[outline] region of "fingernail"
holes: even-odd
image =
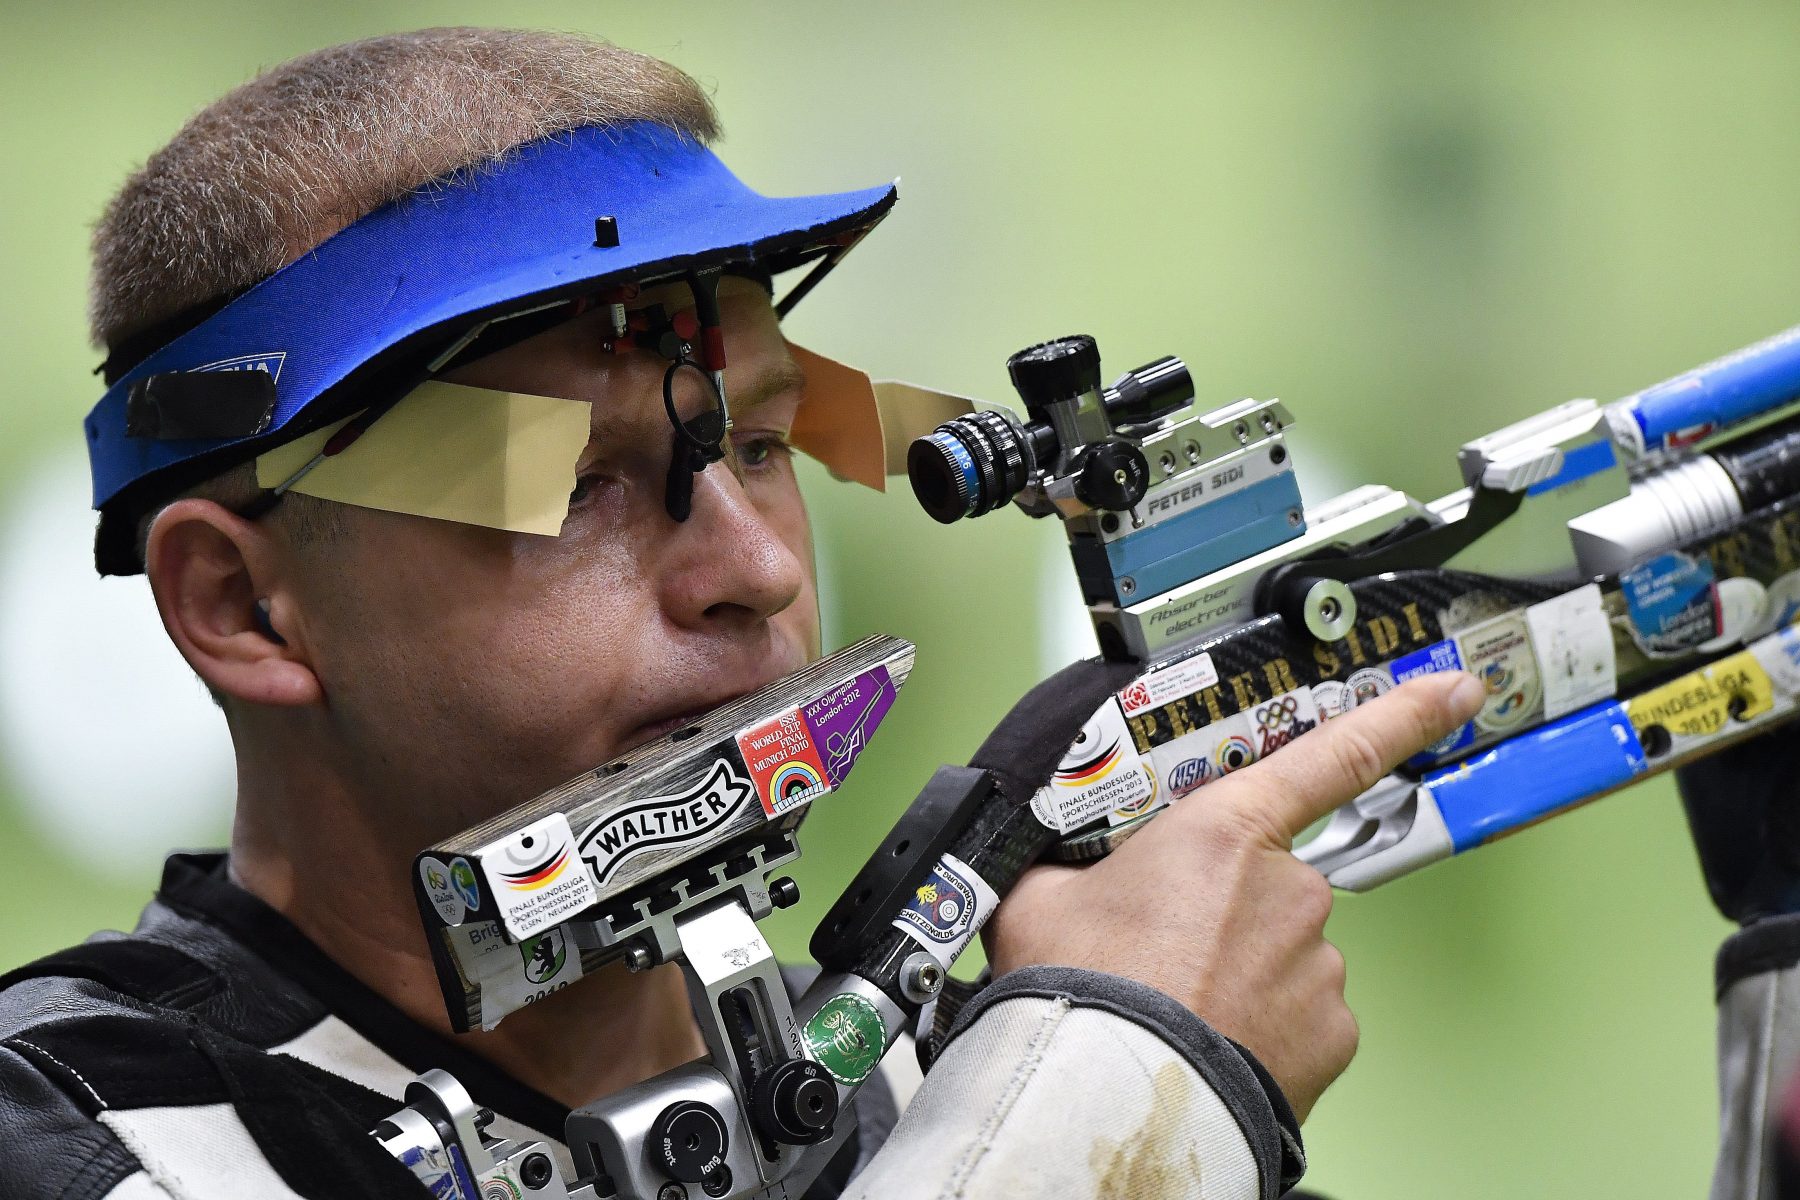
[[[1487,698],[1486,687],[1478,678],[1468,672],[1459,672],[1460,677],[1449,693],[1450,707],[1466,719],[1478,711]]]

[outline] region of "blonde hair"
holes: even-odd
[[[280,65],[228,93],[200,112],[128,179],[106,210],[94,233],[90,323],[96,344],[115,344],[196,306],[245,289],[367,213],[447,172],[496,160],[523,143],[574,128],[651,120],[704,143],[718,137],[718,123],[710,100],[692,78],[670,64],[588,37],[564,33],[455,27],[390,35],[323,49]]]

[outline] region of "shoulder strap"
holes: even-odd
[[[18,983],[35,978],[64,978],[89,980],[126,996],[157,1007],[187,1008],[216,993],[222,984],[217,973],[194,957],[172,947],[134,937],[123,937],[86,943],[51,954],[0,975],[0,993]]]

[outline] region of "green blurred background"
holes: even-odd
[[[261,66],[331,42],[429,23],[521,24],[595,32],[684,66],[716,93],[727,127],[724,157],[763,191],[835,190],[904,175],[900,208],[792,321],[795,339],[888,375],[1005,401],[1003,358],[1024,343],[1080,329],[1096,334],[1113,372],[1171,351],[1187,358],[1204,399],[1281,395],[1299,419],[1296,453],[1311,500],[1368,480],[1432,496],[1451,489],[1458,443],[1571,396],[1613,397],[1800,319],[1800,122],[1800,8],[1790,3],[993,4],[973,6],[524,3],[520,1],[0,5],[0,532],[0,553],[30,536],[20,519],[41,464],[73,450],[78,418],[98,393],[83,317],[87,230],[113,188],[196,109]],[[1706,903],[1671,786],[1658,781],[1368,896],[1343,898],[1332,922],[1364,1033],[1360,1057],[1307,1125],[1313,1184],[1338,1197],[1700,1196],[1715,1142],[1710,958],[1726,927]],[[813,921],[936,763],[964,759],[989,724],[1041,674],[1084,651],[1056,527],[1007,513],[949,530],[929,523],[906,496],[858,493],[810,476],[833,640],[889,630],[920,644],[920,666],[851,788],[814,815],[801,877],[807,900],[777,927],[778,945],[800,954]],[[70,851],[82,835],[24,802],[19,774],[0,756],[0,964],[20,961],[103,927],[128,925],[158,872],[158,840],[101,858]],[[78,647],[98,632],[50,623],[13,634]],[[67,718],[99,761],[123,752],[75,709]],[[219,840],[223,797],[179,837]],[[71,685],[104,694],[103,666]]]

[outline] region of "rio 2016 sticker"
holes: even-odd
[[[418,861],[418,872],[426,895],[434,910],[446,925],[454,927],[464,922],[469,905],[452,882],[452,868],[435,857],[425,856]]]
[[[1142,761],[1126,727],[1118,699],[1110,697],[1084,726],[1053,773],[1050,783],[1037,791],[1031,803],[1033,812],[1044,825],[1066,833],[1111,811],[1139,803],[1152,789],[1144,772],[1139,769]]]
[[[872,1073],[885,1050],[885,1029],[878,1010],[868,999],[853,993],[841,993],[832,997],[807,1021],[803,1031],[803,1040],[808,1057],[819,1063],[836,1081],[847,1086],[858,1085]]]
[[[1258,758],[1267,756],[1302,734],[1315,728],[1319,723],[1319,714],[1310,690],[1302,688],[1279,695],[1252,708],[1250,722],[1257,741],[1256,754]]]
[[[753,785],[739,773],[728,759],[716,759],[698,784],[681,793],[644,799],[630,804],[600,819],[583,834],[579,848],[581,856],[591,865],[598,881],[604,885],[624,864],[645,851],[660,846],[679,845],[699,841],[738,812],[755,792]]]
[[[944,854],[892,923],[894,927],[913,938],[947,969],[999,904],[997,894],[972,868],[952,855]]]
[[[577,854],[566,814],[552,813],[497,843],[484,847],[479,856],[481,868],[508,932],[520,940],[540,932],[596,902],[599,895],[593,878]]]
[[[1481,680],[1489,695],[1473,722],[1478,729],[1489,732],[1503,732],[1519,727],[1537,714],[1542,693],[1536,655],[1523,613],[1510,613],[1464,631],[1455,639],[1467,670]]]
[[[480,911],[481,898],[476,878],[473,869],[466,858],[458,857],[449,862],[449,871],[451,886],[470,911]]]
[[[789,811],[829,791],[831,786],[809,729],[797,708],[737,733],[736,741],[751,775],[766,816],[771,818]]]

